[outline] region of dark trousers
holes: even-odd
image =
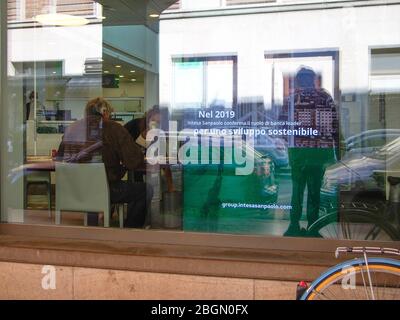
[[[133,228],[142,228],[145,223],[147,215],[147,208],[150,203],[153,196],[153,190],[150,185],[146,185],[146,183],[140,182],[134,183],[126,181],[119,181],[110,184],[110,197],[111,203],[128,203],[127,218],[124,222],[124,227]]]
[[[111,204],[122,203],[128,203],[127,218],[124,222],[124,227],[133,228],[142,228],[147,220],[147,223],[150,219],[147,213],[153,194],[153,190],[151,186],[147,185],[143,182],[134,183],[126,181],[120,181],[110,184],[110,198]],[[98,226],[98,213],[88,212],[88,226]]]
[[[302,213],[305,187],[307,186],[307,216],[308,226],[309,226],[318,219],[320,203],[320,192],[323,176],[325,171],[323,167],[318,165],[307,165],[305,166],[292,167],[292,197],[291,202],[292,208],[290,217],[291,223],[299,223]]]
[[[129,172],[128,170],[128,181],[132,182],[144,182],[144,178],[145,174],[143,171],[130,170]]]

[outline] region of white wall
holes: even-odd
[[[102,24],[95,24],[77,27],[54,27],[10,29],[8,33],[8,45],[9,69],[8,74],[13,77],[14,74],[11,62],[46,61],[56,61],[65,61],[63,74],[69,76],[79,76],[84,74],[84,65],[87,58],[102,58],[102,46],[103,42],[102,33]]]

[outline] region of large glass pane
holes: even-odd
[[[185,86],[171,80],[171,68],[177,60],[204,62],[203,74],[185,83],[186,87],[204,80],[196,87],[204,93],[202,107],[194,103],[178,110],[170,109],[174,127],[186,130],[181,139],[187,146],[182,154],[184,183],[183,230],[229,233],[369,239],[394,239],[399,231],[393,210],[387,177],[397,174],[398,162],[387,149],[394,150],[399,133],[395,108],[396,94],[399,90],[396,79],[399,32],[388,21],[396,20],[398,5],[388,7],[382,4],[373,7],[353,6],[354,1],[348,1],[343,7],[326,9],[330,2],[316,3],[317,10],[312,10],[308,1],[224,1],[219,8],[205,10],[194,5],[190,13],[187,6],[178,15],[176,6],[165,12],[160,21],[160,100],[162,104],[174,106],[170,93],[178,91]],[[228,67],[228,57],[232,57],[232,68]],[[243,156],[245,160],[235,159],[234,154]],[[217,11],[230,6],[232,11]]]
[[[148,102],[157,101],[155,79],[157,72],[156,32],[144,23],[128,22],[117,24],[115,11],[124,12],[123,4],[117,3],[110,7],[91,0],[9,0],[8,5],[8,105],[4,113],[7,117],[6,125],[8,153],[3,154],[6,173],[2,203],[2,221],[14,223],[123,226],[124,202],[115,204],[119,186],[117,182],[122,179],[126,170],[122,163],[124,151],[115,150],[114,143],[123,143],[124,133],[129,134],[121,125],[136,117],[143,117],[145,95],[153,96]],[[141,150],[131,141],[136,155],[143,157]],[[123,36],[134,36],[134,43],[124,41]],[[112,219],[118,211],[121,222]],[[153,52],[146,57],[143,47]],[[110,142],[122,130],[119,140]],[[145,91],[145,72],[148,83]],[[110,126],[115,125],[117,129],[113,130]],[[144,186],[142,194],[147,193]]]
[[[278,0],[274,1],[188,0],[175,1],[7,0],[7,93],[3,91],[2,122],[2,222],[56,225],[164,229],[186,232],[207,232],[251,235],[395,240],[400,238],[398,202],[400,189],[396,177],[400,177],[399,145],[400,141],[399,103],[400,91],[400,3],[372,1],[332,1]]]

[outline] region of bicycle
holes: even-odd
[[[335,210],[322,216],[310,226],[307,232],[310,237],[317,237],[335,239],[370,240],[391,241],[400,240],[400,177],[389,176],[387,179],[390,186],[389,199],[387,203],[378,203],[356,202],[341,204],[339,212]]]
[[[336,249],[335,256],[338,257],[340,253],[362,253],[363,257],[350,260],[340,263],[326,271],[308,286],[304,287],[298,300],[328,300],[332,299],[337,300],[400,300],[400,261],[396,259],[392,259],[381,257],[374,257],[368,258],[366,254],[388,254],[400,256],[400,250],[389,248],[365,247],[340,247]]]

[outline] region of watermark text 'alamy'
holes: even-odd
[[[168,140],[166,132],[160,129],[152,129],[147,133],[146,140],[149,145],[146,152],[147,163],[151,165],[162,164],[181,164],[186,165],[190,164],[194,165],[221,164],[235,164],[235,175],[248,175],[252,173],[254,169],[254,136],[246,136],[245,141],[242,136],[232,135],[219,136],[211,135],[198,135],[194,129],[184,129],[178,132],[176,121],[169,121]]]

